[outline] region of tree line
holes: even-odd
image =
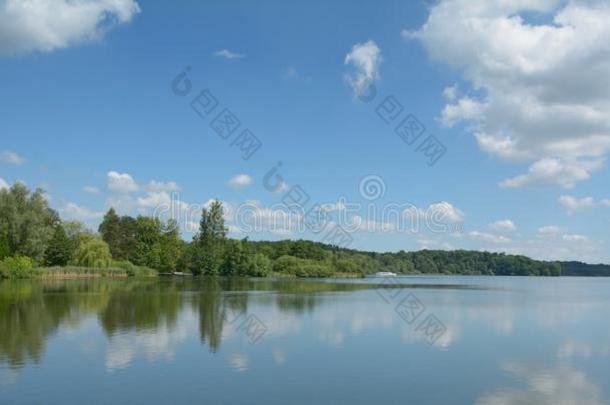
[[[165,222],[157,218],[142,216],[119,216],[113,207],[105,214],[97,232],[90,231],[81,223],[73,221],[62,221],[57,212],[50,208],[42,190],[31,192],[22,184],[16,183],[11,188],[0,191],[0,275],[18,277],[26,275],[30,268],[73,265],[95,268],[107,268],[113,266],[127,269],[148,268],[163,272],[183,271],[198,275],[243,276],[265,277],[272,274],[302,277],[361,276],[381,271],[389,271],[401,274],[523,275],[556,276],[563,274],[561,263],[537,261],[523,256],[471,251],[439,251],[425,250],[414,252],[381,253],[357,251],[305,240],[263,241],[236,240],[227,237],[222,204],[217,201],[203,209],[198,231],[190,242],[182,240],[177,222],[171,219]]]

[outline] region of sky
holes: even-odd
[[[161,2],[145,0],[0,0],[0,188],[19,182],[44,189],[51,205],[65,219],[82,221],[95,230],[110,206],[125,215],[154,215],[178,220],[186,240],[195,233],[201,209],[215,199],[223,202],[230,237],[258,240],[303,239],[330,242],[333,230],[343,230],[345,246],[366,250],[471,249],[522,254],[539,259],[610,263],[610,177],[605,160],[610,149],[610,18],[610,4],[600,0],[563,0],[315,1],[195,1]],[[324,227],[310,227],[303,219],[304,212],[324,213]]]

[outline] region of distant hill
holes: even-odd
[[[426,250],[407,252],[384,253],[354,250],[305,240],[285,240],[272,242],[268,241],[249,242],[250,248],[253,252],[262,253],[275,262],[281,264],[285,262],[292,266],[274,266],[278,272],[294,272],[282,267],[297,267],[307,265],[329,266],[329,272],[370,274],[381,271],[388,271],[400,274],[441,274],[474,275],[533,276],[610,276],[610,265],[593,265],[577,262],[539,261],[521,255],[461,250],[450,251],[440,250]]]
[[[560,262],[562,276],[610,276],[610,265],[600,264],[589,264],[581,262],[573,261],[568,262]]]

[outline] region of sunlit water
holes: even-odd
[[[560,278],[406,277],[390,281],[379,279],[335,282],[331,281],[186,279],[123,281],[0,282],[0,404],[33,403],[56,404],[164,403],[357,404],[607,404],[610,397],[610,279]]]

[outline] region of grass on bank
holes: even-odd
[[[112,261],[108,267],[94,267],[76,266],[70,265],[61,267],[57,266],[51,267],[38,267],[30,258],[23,256],[6,258],[0,262],[0,278],[11,279],[48,278],[48,279],[59,278],[92,278],[105,277],[112,278],[135,277],[152,277],[157,276],[158,272],[156,270],[142,266],[137,266],[127,261]]]

